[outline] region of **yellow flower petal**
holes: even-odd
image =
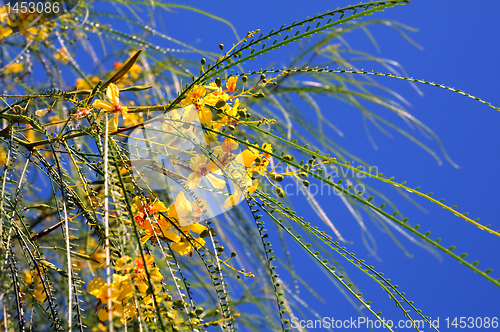
[[[197,173],[191,173],[188,177],[186,184],[186,187],[189,189],[194,189],[199,187],[201,180],[201,175]]]
[[[215,176],[211,174],[208,174],[207,177],[209,181],[215,188],[222,189],[226,186],[226,181],[222,179],[220,179]]]
[[[122,256],[122,257],[118,259],[115,263],[115,269],[119,271],[127,271],[132,269],[133,267],[133,261],[131,257],[127,256]]]
[[[87,286],[87,292],[97,297],[100,292],[101,292],[101,288],[106,284],[104,280],[103,279],[98,277],[90,281]]]
[[[110,83],[107,89],[106,94],[109,100],[113,105],[117,105],[120,103],[119,98],[119,90],[117,86],[115,84],[111,83]]]
[[[191,253],[192,249],[192,246],[188,243],[190,242],[184,241],[186,242],[181,242],[175,243],[170,246],[172,250],[176,251],[180,254],[183,255]]]
[[[119,122],[118,114],[115,114],[113,118],[108,121],[108,131],[109,133],[117,131],[118,127],[118,120]]]
[[[236,81],[238,80],[238,76],[232,76],[227,80],[226,85],[226,86],[230,93],[234,92],[236,85]]]
[[[146,233],[142,238],[141,236],[141,241],[140,241],[142,246],[146,244],[148,240],[152,237],[153,233],[151,232],[146,232]]]
[[[243,163],[245,167],[250,167],[254,163],[256,158],[257,158],[258,154],[257,154],[252,151],[248,149],[242,152],[241,155],[243,158]]]
[[[190,225],[182,227],[181,226],[181,230],[184,232],[192,231],[199,234],[208,228],[198,223],[195,223]]]
[[[205,107],[201,107],[201,109],[198,113],[200,120],[201,123],[205,124],[211,122],[212,118],[212,114],[213,115],[211,110]]]
[[[99,310],[98,314],[98,318],[102,321],[107,321],[109,317],[108,312],[105,308],[103,308]]]
[[[104,110],[108,112],[113,112],[115,109],[115,107],[109,102],[102,100],[98,99],[94,101],[92,105],[94,109],[100,109]]]
[[[167,211],[167,209],[164,204],[164,203],[160,201],[156,201],[158,202],[155,202],[150,210],[151,213],[163,212]]]

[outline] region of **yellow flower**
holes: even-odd
[[[145,264],[141,257],[137,257],[134,263],[129,256],[124,256],[117,260],[115,264],[115,269],[130,275],[133,284],[143,297],[147,297],[150,293],[149,290],[150,286],[147,278],[146,269],[146,265],[149,274],[150,280],[155,290],[156,295],[161,289],[160,282],[162,281],[163,277],[158,267],[153,267],[154,258],[148,254],[145,254],[146,263]]]
[[[193,104],[198,112],[198,115],[201,123],[209,123],[212,119],[212,111],[205,107],[205,101],[203,97],[206,95],[206,89],[202,86],[197,85],[190,91],[188,93],[181,103],[183,107]]]
[[[24,68],[23,63],[13,63],[6,68],[4,72],[7,74],[15,74],[21,72],[23,69]]]
[[[65,48],[61,48],[61,49],[57,51],[57,52],[54,56],[54,58],[64,63],[68,63],[70,59],[69,55]]]
[[[86,80],[81,78],[77,78],[76,81],[76,88],[77,90],[88,89],[92,89],[93,87],[88,84]],[[95,76],[91,76],[93,77],[89,77],[89,79],[94,85],[98,83],[99,81],[99,77]]]
[[[259,150],[250,146],[245,150],[241,153],[241,157],[240,161],[247,167],[252,167],[252,171],[255,172],[261,173],[266,170],[270,160],[270,155],[267,153],[260,154]],[[267,152],[272,152],[272,148],[271,144],[264,143],[261,148]],[[258,165],[253,165],[258,157],[260,161]]]
[[[40,302],[44,302],[46,298],[46,295],[42,281],[37,271],[33,272],[33,275],[30,270],[24,270],[24,279],[26,283],[32,290],[33,297],[38,301]],[[26,289],[23,293],[27,293]]]
[[[99,310],[98,315],[99,319],[103,321],[107,320],[109,316],[108,315],[110,308],[108,308],[108,299],[111,298],[111,303],[112,317],[119,317],[124,324],[129,318],[136,317],[137,313],[133,303],[130,301],[133,297],[133,289],[130,275],[113,274],[113,281],[111,285],[109,285],[102,279],[98,277],[90,281],[87,286],[87,292],[97,297],[99,301],[96,307],[97,311],[102,303],[105,306]],[[108,297],[108,291],[110,296]]]
[[[183,255],[187,254],[191,254],[195,248],[200,248],[200,247],[204,246],[205,242],[204,239],[200,238],[196,239],[191,239],[191,243],[187,238],[183,237],[180,241],[171,245],[171,249],[176,251],[180,254]]]
[[[202,177],[206,176],[210,183],[216,188],[221,189],[226,185],[225,181],[216,177],[209,172],[215,169],[213,164],[204,154],[198,154],[190,159],[190,165],[192,172],[188,177],[186,184],[187,189],[194,189],[199,187]]]
[[[237,172],[243,173],[243,168],[241,167],[243,164],[241,155],[233,152],[239,148],[239,144],[234,140],[226,137],[221,145],[217,146],[212,149],[212,158],[214,166],[213,173],[227,177],[229,177],[225,174],[230,174],[230,176],[237,176]],[[236,163],[232,163],[235,161],[236,159]]]
[[[183,227],[180,226],[180,221],[183,221],[183,224],[190,224],[201,216],[203,212],[202,211],[205,207],[206,203],[203,199],[198,200],[198,203],[193,204],[185,198],[184,192],[180,192],[177,196],[175,202],[171,204],[168,208],[168,217],[174,221],[178,227],[179,227],[183,230]]]
[[[156,236],[160,239],[168,241],[172,243],[171,248],[177,251],[182,255],[193,252],[194,247],[189,244],[189,241],[196,242],[196,248],[204,245],[204,240],[199,238],[195,239],[189,232],[201,234],[207,228],[196,222],[202,214],[206,204],[204,200],[199,200],[195,203],[191,203],[181,191],[177,196],[175,201],[167,209],[162,202],[157,202],[153,204],[145,204],[136,196],[132,202],[132,208],[135,220],[139,227],[145,230],[145,234],[141,239],[141,243],[144,244],[149,240],[156,243]],[[118,270],[123,270],[126,265],[124,259],[119,259],[115,265]],[[153,279],[160,277],[159,272],[153,268],[148,268]],[[136,274],[142,271],[140,267],[145,265],[141,260],[136,260],[136,266],[139,267],[135,270]],[[152,258],[147,258],[145,263],[149,266],[152,262]],[[167,212],[167,218],[163,217],[159,212]],[[128,265],[131,269],[130,261]],[[139,285],[144,288],[144,285]]]
[[[121,113],[123,118],[126,119],[128,115],[127,107],[123,106],[121,101],[119,99],[119,91],[118,87],[114,84],[110,83],[106,91],[106,95],[110,102],[99,99],[95,100],[92,106],[96,109],[101,109],[111,113],[117,113]],[[109,126],[109,131],[112,132],[116,131],[118,126],[118,114],[117,114],[108,122]]]
[[[112,310],[112,317],[119,317],[124,325],[129,319],[137,316],[137,312],[135,308],[133,290],[135,289],[139,291],[140,295],[138,299],[146,304],[152,303],[151,293],[157,294],[161,289],[161,282],[163,277],[158,268],[153,266],[154,260],[152,256],[146,254],[144,262],[140,256],[134,262],[130,256],[123,256],[115,262],[115,270],[123,274],[114,273],[111,285],[107,284],[102,278],[96,278],[90,281],[87,286],[87,291],[91,294],[97,297],[99,301],[96,307],[96,311],[99,310],[98,314],[99,319],[103,321],[107,320],[109,316],[109,310]],[[108,300],[111,299],[111,308],[108,307]],[[153,287],[154,293],[150,288],[150,281]],[[100,305],[104,305],[100,310],[99,309]],[[146,275],[146,266],[148,271]]]
[[[228,79],[226,83],[226,86],[229,92],[233,93],[235,91],[236,83],[237,79],[238,81],[238,76],[233,76]]]
[[[168,212],[170,209],[165,208],[164,204],[159,201],[149,205],[144,205],[141,201],[139,197],[135,197],[132,202],[132,208],[134,212],[134,218],[139,227],[144,229],[146,234],[141,239],[141,243],[144,244],[151,238],[155,241],[157,236],[166,240],[175,242],[180,240],[180,237],[175,233],[169,230],[168,229],[172,226],[169,221],[159,214],[159,212]]]
[[[4,166],[7,158],[7,154],[5,149],[2,147],[0,147],[0,166]]]
[[[3,38],[9,36],[13,31],[11,27],[7,25],[9,21],[8,15],[6,7],[2,6],[1,8],[0,6],[0,38]]]

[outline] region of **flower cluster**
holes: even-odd
[[[156,294],[161,290],[161,282],[163,279],[158,267],[153,266],[154,261],[152,256],[145,254],[145,261],[140,256],[134,260],[128,256],[124,256],[118,259],[115,263],[115,270],[117,273],[113,274],[112,283],[108,284],[101,278],[96,278],[90,281],[87,286],[87,291],[99,299],[96,308],[100,320],[104,321],[109,318],[109,312],[112,311],[112,317],[119,317],[123,324],[130,319],[136,317],[139,304],[147,306],[153,304],[153,293]],[[110,298],[111,300],[111,308],[107,306]]]
[[[187,226],[180,226],[180,220],[197,221],[203,213],[205,202],[201,200],[191,203],[185,196],[182,191],[176,197],[175,202],[166,207],[162,202],[158,201],[147,203],[137,196],[132,200],[132,206],[135,221],[140,228],[144,230],[144,234],[141,239],[141,243],[145,243],[149,240],[152,243],[157,243],[159,239],[171,243],[170,248],[182,255],[191,254],[194,249],[204,246],[205,242],[203,238],[209,235],[206,227],[196,222],[188,224]],[[191,233],[200,234],[196,239]]]

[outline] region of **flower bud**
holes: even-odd
[[[276,192],[278,195],[278,196],[282,198],[285,197],[285,193],[283,189],[279,188],[278,189],[277,187]]]

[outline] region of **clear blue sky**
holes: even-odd
[[[346,106],[344,111],[339,103],[333,110],[322,104],[323,111],[347,136],[342,139],[332,133],[332,138],[380,169],[386,176],[395,176],[398,181],[406,180],[411,187],[421,186],[424,192],[434,192],[437,198],[444,197],[449,205],[458,205],[459,211],[465,212],[498,230],[500,226],[499,198],[500,176],[498,169],[500,142],[500,112],[457,94],[438,88],[420,85],[424,97],[419,96],[406,82],[381,78],[377,82],[388,85],[404,96],[413,106],[408,110],[437,133],[451,157],[462,168],[456,169],[444,160],[441,166],[428,154],[411,142],[394,132],[392,138],[385,136],[370,124],[370,131],[380,149],[374,150],[363,131],[360,113]],[[500,105],[500,63],[497,58],[500,47],[500,2],[492,0],[435,1],[427,0],[414,0],[409,4],[378,13],[368,18],[394,19],[420,30],[409,35],[425,49],[418,50],[385,25],[370,28],[382,51],[376,55],[398,61],[406,70],[410,76],[448,85],[476,95],[496,105]],[[388,237],[367,220],[368,227],[377,240],[380,262],[366,258],[401,288],[424,314],[435,318],[440,316],[441,330],[446,331],[444,319],[448,317],[500,317],[500,289],[449,257],[444,256],[439,260],[428,252],[399,236],[400,240],[415,257],[408,259]],[[470,261],[479,260],[481,269],[493,268],[492,277],[500,278],[500,266],[498,258],[500,239],[482,231],[438,207],[416,198],[428,212],[422,212],[391,191],[385,190],[413,224],[421,224],[424,231],[431,230],[434,238],[442,237],[444,246],[457,245],[457,253],[468,252]],[[259,28],[264,32],[320,12],[356,3],[348,0],[330,1],[291,1],[230,1],[210,2],[186,1],[191,5],[231,21],[242,36],[247,31]],[[178,17],[186,13],[176,9],[177,14],[166,16],[165,27],[174,36],[182,37],[183,42],[197,43],[198,47],[216,52],[218,43],[230,44],[236,40],[231,31],[222,24],[213,21],[208,27],[191,20],[182,22]],[[322,317],[331,316],[341,319],[358,316],[315,264],[306,259],[295,264],[315,288],[323,293],[327,303],[317,302],[304,288],[300,295],[316,304],[312,306]],[[359,227],[336,197],[321,201],[337,226],[352,244],[348,247],[360,257],[368,257],[368,252],[361,240]],[[384,318],[396,320],[402,318],[392,301],[365,276],[349,269],[354,280],[377,310],[382,310]],[[375,54],[375,49],[362,33],[344,36],[352,46]],[[292,48],[283,52],[268,55],[267,61],[283,61],[281,57],[291,52]],[[415,131],[414,134],[438,152],[438,145]],[[247,62],[246,70],[258,69],[266,63]],[[295,200],[297,210],[301,207],[299,200]],[[314,319],[313,314],[306,314],[307,318]],[[368,70],[381,68],[366,66]]]

